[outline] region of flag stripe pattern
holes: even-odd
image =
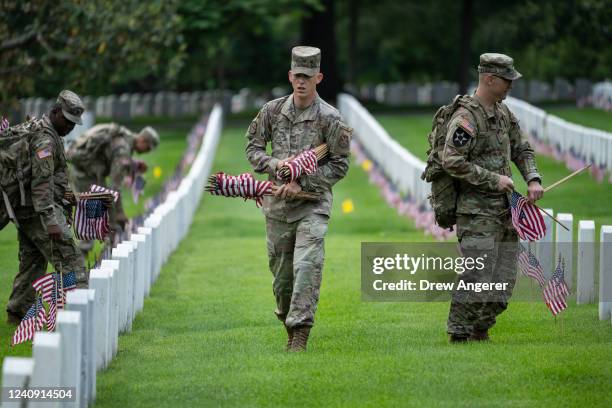
[[[254,199],[259,207],[261,206],[264,195],[271,194],[273,184],[269,181],[264,181],[256,180],[250,173],[244,173],[237,176],[233,176],[220,172],[215,175],[216,180],[215,189],[209,192],[214,195],[220,195],[228,197],[242,197],[246,199]]]
[[[109,222],[109,215],[108,210],[101,199],[91,199],[83,198],[78,200],[75,216],[75,235],[77,239],[84,240],[103,240],[110,231]],[[115,203],[118,199],[118,193],[100,186],[92,185],[89,192],[96,193],[112,193]]]
[[[12,345],[19,344],[29,340],[32,340],[36,331],[41,331],[46,321],[46,313],[41,299],[39,297],[32,306],[31,306],[15,331],[12,340]]]
[[[519,267],[521,271],[524,275],[533,279],[537,281],[540,287],[544,287],[545,283],[545,279],[543,275],[543,270],[537,259],[533,254],[530,249],[526,249],[523,245],[519,243],[518,262]]]
[[[562,311],[567,308],[567,303],[566,299],[569,294],[569,289],[565,283],[564,274],[564,267],[560,258],[558,265],[543,291],[543,295],[545,302],[551,313],[555,316]]]
[[[295,158],[284,163],[284,166],[288,167],[290,174],[290,179],[286,182],[291,182],[296,180],[303,174],[311,175],[315,173],[318,167],[316,153],[312,150],[306,150],[295,157]],[[283,177],[277,171],[277,177],[283,180]]]
[[[525,240],[534,241],[541,239],[546,234],[546,228],[543,217],[538,208],[532,204],[519,193],[515,191],[511,196],[511,210],[512,222],[520,238]]]

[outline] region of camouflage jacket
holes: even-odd
[[[134,134],[126,128],[114,123],[96,125],[87,131],[72,144],[68,151],[68,158],[74,169],[76,177],[85,176],[91,179],[95,179],[98,184],[105,185],[105,177],[110,176],[110,188],[118,191],[125,176],[129,175],[131,170]]]
[[[62,206],[62,200],[66,191],[70,191],[69,180],[69,171],[67,167],[63,141],[52,125],[48,117],[44,116],[37,120],[37,130],[30,136],[31,168],[31,194],[26,199],[26,206],[15,208],[17,218],[24,218],[33,216],[32,207],[35,213],[40,215],[44,225],[61,225],[60,220],[56,219],[57,214],[54,210],[54,206]]]
[[[517,119],[505,104],[497,103],[492,111],[487,111],[476,95],[463,97],[461,105],[450,119],[442,160],[445,170],[452,176],[459,180],[459,192],[457,204],[457,214],[480,214],[496,216],[507,210],[509,206],[509,193],[498,192],[497,187],[500,175],[512,176],[510,162],[514,162],[524,178],[528,182],[535,179],[542,180],[536,165],[534,152],[528,141],[527,136],[521,130]]]
[[[268,179],[278,185],[283,184],[276,176],[276,167],[279,161],[327,142],[330,148],[329,157],[320,163],[315,174],[301,176],[298,181],[304,191],[321,193],[321,198],[317,203],[300,200],[286,201],[267,195],[264,200],[263,211],[266,216],[288,222],[294,222],[311,213],[316,213],[329,216],[332,204],[332,186],[345,176],[348,169],[351,129],[344,124],[338,111],[324,101],[317,95],[312,105],[296,117],[293,96],[289,95],[266,103],[251,123],[246,134],[248,141],[246,148],[246,156],[256,172],[269,174]],[[266,150],[267,143],[271,143],[271,155]]]

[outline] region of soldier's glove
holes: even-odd
[[[62,238],[62,229],[58,226],[60,225],[51,225],[47,226],[47,232],[50,239],[54,240],[58,240]]]

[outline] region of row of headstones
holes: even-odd
[[[528,134],[534,137],[537,143],[542,143],[550,147],[551,153],[555,148],[562,155],[569,153],[574,156],[581,157],[587,163],[592,163],[598,167],[608,171],[612,171],[612,133],[572,123],[553,115],[524,101],[513,98],[507,98],[505,102],[521,122],[521,128]]]
[[[188,174],[182,181],[177,190],[169,194],[167,198],[144,222],[144,226],[112,250],[111,259],[103,260],[98,268],[90,270],[89,289],[78,289],[68,292],[65,309],[58,312],[56,333],[37,332],[34,337],[31,358],[7,357],[3,361],[2,384],[4,388],[29,389],[36,387],[71,387],[73,399],[40,403],[45,407],[63,406],[85,407],[96,399],[96,372],[106,368],[117,354],[119,333],[131,332],[133,319],[143,309],[144,301],[160,273],[162,266],[187,233],[203,191],[202,184],[209,174],[222,126],[222,108],[217,104],[209,117],[203,144]]]
[[[402,193],[408,195],[420,205],[429,206],[428,196],[431,191],[430,184],[419,178],[425,168],[425,163],[419,158],[407,150],[391,137],[388,133],[361,103],[354,96],[347,94],[341,94],[338,98],[338,107],[346,123],[355,130],[353,135],[378,165],[394,186]]]
[[[596,256],[597,252],[596,227],[595,222],[591,220],[579,220],[577,224],[577,241],[574,241],[574,219],[571,213],[559,213],[555,215],[553,209],[544,209],[567,228],[559,227],[549,216],[542,212],[547,229],[546,234],[542,239],[532,244],[536,256],[542,267],[545,277],[550,278],[555,267],[559,254],[565,261],[565,267],[564,274],[565,280],[572,293],[576,293],[576,301],[578,305],[599,302],[599,320],[612,320],[612,226],[608,225],[601,226],[599,233],[599,263]],[[598,268],[599,291],[596,293],[596,272]]]
[[[128,120],[134,118],[156,116],[179,117],[189,115],[194,115],[210,111],[215,103],[221,103],[225,111],[237,112],[258,109],[268,100],[286,95],[287,89],[282,87],[275,87],[271,92],[263,93],[257,93],[247,87],[234,94],[230,91],[213,90],[176,93],[176,92],[141,93],[103,96],[99,97],[84,96],[83,101],[87,110],[97,117],[110,118],[114,120]],[[48,112],[54,104],[54,100],[41,98],[28,98],[21,100],[20,119],[11,118],[13,123],[23,119],[28,115],[38,117]]]
[[[231,105],[232,95],[231,91],[202,91],[177,93],[173,92],[143,93],[115,95],[97,97],[85,96],[82,99],[87,111],[91,112],[96,117],[110,118],[114,120],[126,120],[141,117],[159,116],[178,117],[189,115],[197,115],[211,110],[214,104],[218,102],[227,107]],[[21,99],[21,120],[28,115],[38,117],[48,112],[56,101],[52,99],[36,98]],[[17,121],[13,118],[12,122]]]
[[[612,111],[612,81],[606,81],[595,84],[593,88],[592,105],[600,109],[608,111]]]
[[[373,101],[391,106],[422,106],[433,105],[437,106],[449,103],[459,92],[459,86],[456,82],[442,81],[425,84],[421,84],[414,82],[402,82],[383,84],[368,84],[357,87],[349,84],[345,86],[346,91],[364,101]],[[517,98],[533,102],[564,100],[578,100],[592,96],[592,82],[585,79],[579,79],[573,84],[563,78],[556,78],[552,84],[537,80],[519,80],[514,83],[510,94]],[[468,88],[470,93],[476,89],[476,83],[471,83]]]

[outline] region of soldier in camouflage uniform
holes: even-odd
[[[17,325],[35,299],[35,294],[31,284],[46,272],[49,261],[57,271],[64,273],[76,272],[77,280],[81,288],[87,284],[88,279],[83,258],[75,242],[69,224],[71,209],[64,199],[65,192],[70,191],[68,170],[64,153],[64,146],[61,137],[65,136],[74,128],[75,124],[81,124],[80,117],[84,110],[83,104],[78,96],[70,91],[64,90],[59,95],[55,105],[47,116],[34,120],[31,128],[35,131],[30,137],[31,165],[31,194],[26,196],[26,205],[14,208],[19,224],[18,232],[20,269],[14,280],[12,292],[7,306],[8,322]]]
[[[120,191],[121,185],[125,177],[137,171],[142,173],[148,168],[144,162],[132,159],[133,152],[146,153],[156,148],[159,143],[159,137],[156,131],[150,127],[145,127],[136,135],[125,127],[114,123],[107,124],[98,124],[87,131],[72,144],[68,151],[68,159],[73,167],[72,175],[74,188],[79,192],[88,191],[92,184],[107,187],[106,177],[110,176],[109,188],[116,191]],[[115,206],[110,222],[112,229],[119,232],[123,230],[127,221],[120,199]],[[93,247],[93,241],[81,241],[80,247],[85,254]]]
[[[305,350],[318,302],[324,256],[324,239],[327,229],[332,202],[332,186],[345,176],[348,168],[351,131],[343,122],[338,111],[320,98],[316,92],[316,86],[324,76],[319,72],[321,53],[317,47],[295,47],[292,51],[292,60],[289,80],[293,87],[293,94],[268,102],[260,111],[249,127],[246,136],[248,140],[245,154],[257,173],[269,173],[269,180],[280,186],[276,196],[265,196],[263,207],[266,220],[269,266],[273,276],[273,290],[276,300],[275,314],[284,324],[288,334],[287,350],[292,351]],[[328,143],[330,149],[329,158],[319,166],[315,174],[302,176],[296,181],[283,185],[276,173],[287,159],[323,143]],[[320,193],[322,198],[317,202],[309,202],[292,198],[301,190]],[[266,146],[269,142],[272,149],[270,156],[266,151]]]
[[[514,115],[503,102],[514,81],[522,76],[514,69],[512,58],[502,54],[488,53],[480,56],[478,88],[473,96],[463,96],[459,107],[450,120],[442,159],[445,170],[459,182],[457,204],[457,234],[463,256],[470,257],[486,256],[485,268],[468,270],[458,278],[468,282],[495,282],[508,283],[508,290],[502,293],[486,294],[457,290],[453,292],[447,327],[451,342],[461,342],[469,340],[488,340],[488,330],[496,323],[496,317],[506,309],[516,280],[516,263],[518,236],[512,224],[509,206],[509,197],[514,188],[511,176],[510,161],[514,162],[528,185],[528,198],[532,201],[542,198],[541,176],[537,169],[534,152]]]

